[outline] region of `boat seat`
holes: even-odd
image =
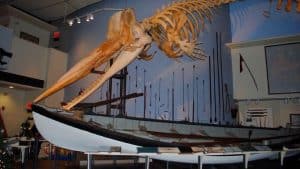
[[[192,152],[194,153],[203,152],[203,153],[207,152],[207,149],[204,147],[192,146],[194,147],[191,147]]]
[[[189,153],[193,153],[193,151],[191,147],[185,146],[183,147],[178,147],[180,151],[183,155],[185,153],[191,154]]]
[[[142,125],[140,125],[138,126],[140,131],[148,131],[146,127]]]
[[[177,133],[175,134],[179,133],[176,129],[172,127],[170,130],[172,133]]]
[[[181,153],[180,149],[176,147],[159,147],[158,149],[158,153]]]

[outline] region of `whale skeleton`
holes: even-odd
[[[111,16],[108,25],[108,30],[106,40],[102,43],[87,56],[77,63],[68,71],[55,83],[34,100],[34,103],[37,103],[58,91],[72,84],[88,75],[94,70],[102,65],[107,64],[113,58],[113,65],[105,67],[104,74],[99,75],[95,81],[93,82],[77,96],[63,106],[63,109],[69,110],[74,106],[85,99],[102,85],[106,81],[123,68],[130,64],[134,59],[138,58],[146,60],[151,60],[154,54],[146,54],[152,42],[155,42],[162,51],[170,58],[177,58],[186,55],[193,59],[205,59],[205,53],[200,46],[202,43],[198,41],[199,34],[204,28],[205,19],[210,21],[215,7],[235,1],[233,0],[187,0],[183,1],[174,2],[158,11],[152,16],[139,22],[136,21],[135,14],[132,9],[127,9],[117,12]]]

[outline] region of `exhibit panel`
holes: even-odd
[[[245,116],[245,114],[249,108],[270,108],[273,113],[273,117],[274,127],[281,126],[287,126],[290,122],[289,115],[296,112],[299,113],[299,98],[300,94],[297,90],[299,82],[299,76],[297,76],[299,68],[299,51],[297,46],[300,42],[300,38],[299,34],[294,36],[280,37],[246,42],[226,44],[231,48],[232,60],[233,86],[234,97],[240,106],[241,116]]]

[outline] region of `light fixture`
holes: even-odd
[[[79,17],[76,18],[78,24],[82,23],[81,22],[81,21]]]
[[[90,14],[89,17],[90,20],[94,20],[94,15],[92,14]]]
[[[15,87],[13,86],[9,86],[10,89],[13,89]]]
[[[68,21],[68,25],[71,26],[73,25],[74,21],[75,20],[71,19]]]
[[[93,20],[94,20],[94,14],[97,13],[104,11],[121,11],[125,9],[115,8],[100,8],[102,9],[97,9],[86,14],[72,18],[68,20],[67,24],[70,26],[71,26],[75,23],[81,24],[79,23],[81,23],[81,19],[86,20],[84,21],[89,22]]]

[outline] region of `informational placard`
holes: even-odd
[[[300,127],[300,114],[290,114],[290,122],[291,126],[295,126]]]
[[[299,74],[300,70],[300,43],[290,43],[288,44],[274,45],[265,47],[266,66],[267,70],[268,86],[268,90],[269,94],[283,94],[296,93],[300,93],[300,78]]]

